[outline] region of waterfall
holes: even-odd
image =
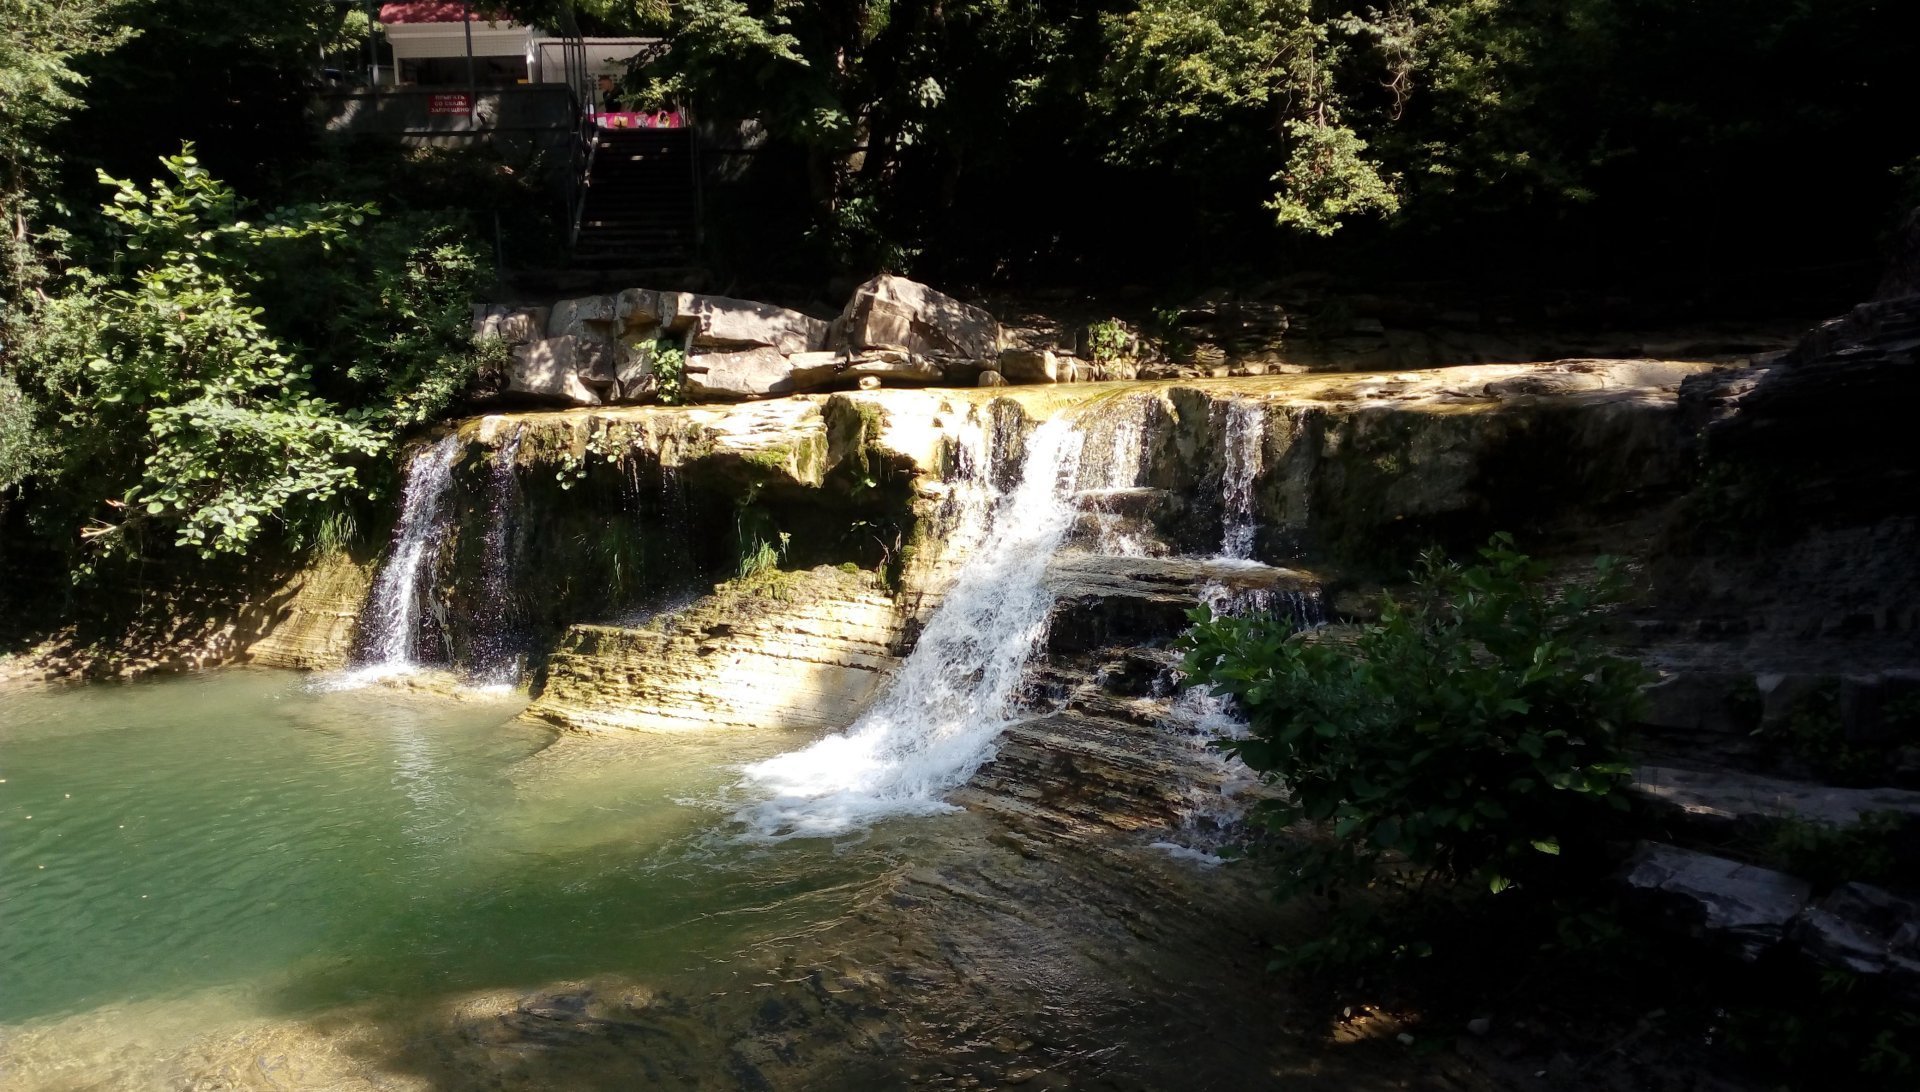
[[[1013,703],[1025,663],[1043,635],[1053,599],[1043,584],[1047,567],[1070,527],[1082,436],[1068,421],[1056,420],[1041,425],[1028,437],[1020,482],[992,506],[990,527],[962,532],[980,538],[887,693],[851,727],[805,748],[746,767],[747,785],[771,797],[737,812],[750,840],[834,835],[888,816],[954,811],[941,797],[967,780],[993,753],[994,742],[1013,717]],[[984,522],[988,505],[979,505],[977,515],[963,508],[966,517]],[[993,468],[982,465],[975,472],[987,480]]]
[[[450,434],[414,457],[407,469],[401,511],[388,557],[371,590],[360,620],[366,666],[385,672],[402,672],[415,666],[414,652],[430,579],[447,526],[446,498],[450,488],[452,469],[462,449],[457,435]]]
[[[1255,479],[1261,470],[1262,448],[1265,437],[1264,403],[1249,401],[1237,401],[1229,404],[1224,440],[1226,459],[1222,482],[1223,518],[1224,528],[1221,555],[1228,558],[1244,559],[1252,557],[1255,533],[1254,492]]]
[[[514,601],[513,558],[512,544],[517,525],[519,490],[516,462],[525,427],[521,424],[495,453],[489,484],[489,518],[483,546],[483,598],[477,611],[473,658],[480,682],[495,685],[513,685],[521,675],[523,651]]]
[[[1149,403],[1144,399],[1135,399],[1104,415],[1090,428],[1086,444],[1087,462],[1081,475],[1087,479],[1082,495],[1088,502],[1096,530],[1095,549],[1101,554],[1142,557],[1152,554],[1146,539],[1138,533],[1136,521],[1121,511],[1124,495],[1136,489],[1141,479],[1147,434],[1145,421]]]

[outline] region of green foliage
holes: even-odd
[[[1780,1087],[1806,1088],[1838,1086],[1861,1090],[1911,1089],[1920,1070],[1920,1011],[1907,999],[1892,995],[1884,983],[1830,968],[1818,974],[1798,995],[1772,1005],[1744,999],[1726,1010],[1724,1035],[1733,1050],[1784,1079]]]
[[[369,244],[369,250],[385,249],[391,257],[374,260],[372,281],[340,311],[336,328],[341,342],[350,347],[345,375],[369,391],[388,428],[403,428],[436,420],[470,384],[482,364],[504,365],[508,355],[505,344],[474,345],[472,337],[470,302],[492,277],[491,262],[468,234],[439,218],[415,215]]]
[[[1825,780],[1844,785],[1878,784],[1884,772],[1884,756],[1871,748],[1858,747],[1848,741],[1841,716],[1838,681],[1828,681],[1795,701],[1784,719],[1755,728],[1753,735],[1776,760],[1783,759],[1805,767]]]
[[[662,341],[657,343],[652,356],[652,363],[657,395],[661,404],[672,405],[681,404],[684,398],[685,374],[685,352],[676,342]]]
[[[1757,854],[1769,865],[1805,879],[1821,890],[1852,881],[1883,885],[1903,885],[1912,872],[1913,861],[1902,860],[1901,843],[1910,824],[1905,816],[1894,812],[1868,812],[1855,824],[1842,828],[1792,817],[1775,825]]]
[[[1279,135],[1285,164],[1272,175],[1276,189],[1268,204],[1279,224],[1326,236],[1356,215],[1390,215],[1400,207],[1398,177],[1384,168],[1346,118],[1359,107],[1364,79],[1382,81],[1395,90],[1396,115],[1414,63],[1410,55],[1419,37],[1418,21],[1431,5],[1417,2],[1381,9],[1359,4],[1320,4],[1302,0],[1145,0],[1133,8],[1104,17],[1112,55],[1100,74],[1105,110],[1122,119],[1110,153],[1121,159],[1154,159],[1177,147],[1191,125],[1226,126],[1243,133],[1263,127]]]
[[[755,536],[744,537],[742,541],[742,550],[735,574],[737,579],[748,580],[778,569],[784,559],[791,536],[785,532],[777,532],[775,539],[771,541]]]
[[[0,511],[4,510],[8,495],[25,480],[36,464],[39,441],[34,420],[36,413],[34,404],[24,394],[10,375],[0,371]]]
[[[1632,717],[1644,671],[1606,652],[1597,640],[1603,605],[1619,592],[1618,570],[1602,558],[1594,582],[1551,588],[1543,565],[1515,551],[1504,534],[1481,551],[1482,563],[1465,568],[1427,554],[1408,601],[1383,600],[1380,622],[1363,627],[1350,643],[1297,631],[1272,616],[1207,618],[1202,610],[1183,641],[1190,680],[1232,698],[1249,719],[1251,734],[1223,746],[1286,793],[1283,801],[1263,805],[1264,818],[1276,831],[1301,820],[1330,825],[1330,838],[1290,839],[1281,854],[1281,891],[1342,893],[1385,878],[1417,885],[1471,880],[1494,894],[1516,887],[1538,896],[1560,889],[1565,875],[1593,867],[1598,819],[1626,806],[1620,734]]]
[[[367,470],[390,456],[401,430],[437,417],[466,385],[484,351],[470,344],[469,301],[486,271],[477,251],[444,224],[376,223],[372,205],[334,202],[289,206],[253,216],[233,189],[212,177],[189,150],[162,161],[168,176],[144,186],[101,175],[114,194],[102,213],[113,229],[114,254],[105,271],[74,270],[33,314],[31,341],[19,367],[48,449],[38,455],[40,526],[108,548],[135,553],[150,530],[201,555],[241,552],[270,532],[293,540],[314,538],[297,528],[324,520],[339,496],[365,491]],[[329,278],[357,289],[351,305],[317,309],[351,335],[342,353],[314,349],[312,315],[282,300],[270,315],[261,298],[294,286],[313,287],[324,300]]]
[[[35,317],[44,335],[24,371],[59,432],[51,473],[92,516],[82,535],[103,544],[126,546],[127,532],[162,526],[181,544],[205,554],[241,551],[256,538],[267,521],[283,522],[357,484],[356,459],[380,452],[383,439],[365,421],[351,418],[315,392],[310,372],[264,326],[249,294],[248,259],[260,248],[308,242],[326,250],[364,210],[332,205],[281,210],[256,223],[241,219],[234,192],[211,178],[190,153],[164,161],[170,177],[143,190],[130,182],[103,177],[116,191],[105,213],[118,229],[126,275],[117,279],[82,272]]]
[[[1088,329],[1092,361],[1097,364],[1109,363],[1120,359],[1127,349],[1129,340],[1126,328],[1118,319],[1109,318],[1092,324]]]

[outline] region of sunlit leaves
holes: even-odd
[[[1252,724],[1250,737],[1223,746],[1285,791],[1264,813],[1273,827],[1332,820],[1332,844],[1297,845],[1282,861],[1283,891],[1323,891],[1386,874],[1484,882],[1490,892],[1549,885],[1569,846],[1586,845],[1596,814],[1625,803],[1620,792],[1629,768],[1620,757],[1618,726],[1630,722],[1643,676],[1637,666],[1610,654],[1597,638],[1606,606],[1620,593],[1620,571],[1603,558],[1591,580],[1554,583],[1544,565],[1518,552],[1504,535],[1481,551],[1481,564],[1462,568],[1433,553],[1423,560],[1412,595],[1382,602],[1379,621],[1341,640],[1324,633],[1296,633],[1284,621],[1266,616],[1204,618],[1183,638],[1190,678],[1234,699]]]

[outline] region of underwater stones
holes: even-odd
[[[1788,927],[1806,906],[1812,892],[1808,882],[1780,872],[1666,844],[1644,841],[1626,865],[1621,880],[1640,902],[1670,924],[1731,948],[1742,960],[1753,961],[1784,940]]]
[[[685,392],[694,401],[730,401],[792,393],[795,389],[792,369],[785,356],[771,347],[762,346],[741,351],[698,353],[687,358],[685,374]]]
[[[612,348],[605,343],[574,336],[559,336],[532,342],[514,349],[508,373],[507,392],[582,406],[601,405],[602,398],[589,383],[589,379],[611,385],[616,375]]]
[[[1000,330],[998,322],[987,311],[961,302],[920,283],[893,275],[880,275],[859,286],[835,323],[834,338],[851,350],[895,349],[913,353],[983,359],[993,358],[999,348]]]

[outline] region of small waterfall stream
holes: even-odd
[[[1247,559],[1252,557],[1255,541],[1254,486],[1262,467],[1262,449],[1265,439],[1264,404],[1256,401],[1236,401],[1229,404],[1224,439],[1226,458],[1222,482],[1223,520],[1224,525],[1221,557]]]
[[[396,525],[389,555],[372,587],[361,615],[362,649],[361,668],[384,673],[403,672],[414,668],[419,626],[427,605],[428,582],[446,532],[449,515],[445,501],[451,487],[452,469],[462,449],[458,436],[451,433],[415,456],[407,468],[400,519]]]
[[[515,601],[513,541],[518,527],[520,488],[517,475],[517,458],[526,426],[520,425],[494,454],[488,490],[489,515],[483,548],[483,598],[474,639],[474,664],[479,681],[489,685],[511,685],[519,680],[525,653]]]
[[[991,521],[888,691],[853,725],[808,747],[746,767],[748,784],[771,798],[737,812],[749,839],[768,840],[837,834],[888,816],[951,811],[942,794],[964,782],[993,752],[993,743],[1013,717],[1014,700],[1027,659],[1043,636],[1053,599],[1044,586],[1046,568],[1071,526],[1083,435],[1067,420],[1042,423],[1027,439],[1020,482],[992,506]],[[963,507],[964,517],[984,521],[989,505]],[[980,466],[979,473],[991,478],[992,466]]]

